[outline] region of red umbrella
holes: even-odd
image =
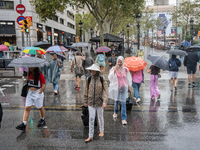
[[[0,51],[6,51],[10,49],[6,46],[2,44],[1,46],[0,44]]]
[[[146,65],[146,62],[142,59],[139,57],[131,56],[133,57],[127,57],[124,61],[124,66],[126,67],[131,71],[138,71],[144,69]]]

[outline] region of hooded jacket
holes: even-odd
[[[197,64],[197,63],[199,60],[198,54],[195,52],[190,51],[190,53],[189,51],[187,56],[185,56],[184,62],[184,66],[191,68],[196,68]]]
[[[89,52],[85,52],[85,56],[86,56],[84,61],[83,59],[82,65],[85,71],[84,70],[84,75],[87,76],[91,76],[91,73],[87,70],[85,69],[91,66],[92,64],[93,66],[94,60],[90,57],[89,56]]]

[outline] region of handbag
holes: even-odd
[[[28,84],[25,84],[22,88],[21,95],[22,97],[26,97],[28,92]]]
[[[81,65],[81,67],[77,65],[76,60],[76,56],[75,59],[75,65],[76,63],[75,73],[76,75],[81,76],[84,74],[84,69]]]

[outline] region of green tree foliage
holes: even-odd
[[[89,11],[94,17],[99,27],[101,38],[101,45],[103,45],[103,41],[104,41],[103,37],[104,31],[104,23],[109,20],[112,20],[113,23],[109,23],[112,29],[112,24],[115,24],[115,20],[114,22],[115,17],[122,17],[130,14],[133,16],[135,15],[135,11],[138,11],[144,4],[144,0],[31,0],[31,2],[35,7],[36,12],[39,14],[41,20],[45,21],[48,18],[50,18],[56,14],[56,11],[61,11],[61,12],[66,8],[68,3],[78,8],[82,8],[87,7]],[[114,19],[113,19],[109,17],[114,17]],[[120,15],[123,14],[122,16]]]
[[[172,14],[172,19],[175,24],[177,18],[177,26],[182,27],[183,27],[183,30],[186,37],[186,34],[189,29],[188,27],[190,23],[190,19],[192,18],[197,19],[200,17],[200,8],[199,10],[200,5],[200,3],[199,5],[200,0],[197,0],[193,1],[186,1],[180,4],[181,5],[177,7]]]

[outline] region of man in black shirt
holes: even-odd
[[[112,56],[108,58],[109,71],[113,66],[115,66],[116,65],[117,57],[116,57],[114,52],[112,52],[111,56],[112,54]]]

